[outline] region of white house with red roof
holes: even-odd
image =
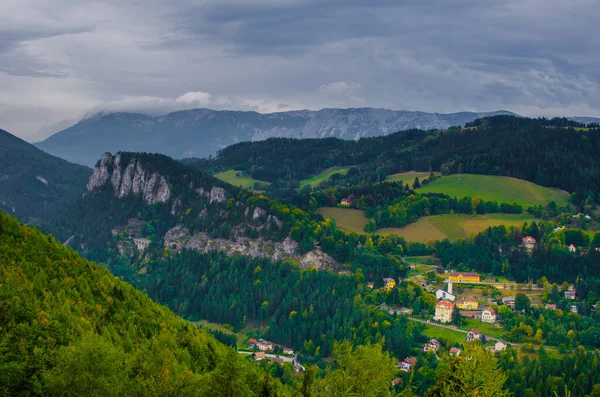
[[[489,323],[495,323],[497,317],[496,313],[494,309],[490,307],[487,308],[482,311],[482,322]]]

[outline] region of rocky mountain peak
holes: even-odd
[[[159,202],[165,202],[169,200],[171,196],[171,192],[170,187],[165,177],[156,172],[152,172],[145,167],[140,160],[134,156],[125,160],[120,152],[114,156],[109,153],[105,153],[97,164],[87,184],[87,191],[91,192],[100,188],[110,182],[115,195],[120,198],[124,197],[130,194],[141,194],[148,204],[153,204]]]

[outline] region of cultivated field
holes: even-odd
[[[480,232],[491,226],[497,226],[501,225],[512,226],[519,226],[526,222],[530,222],[536,218],[529,214],[492,214],[472,216],[473,215],[454,214],[456,215],[439,215],[420,218],[417,222],[410,224],[403,228],[386,228],[378,230],[377,233],[384,234],[397,234],[405,238],[410,241],[425,242],[431,240],[447,238],[452,241],[462,238],[466,238],[472,234]]]
[[[306,179],[300,181],[300,188],[306,185],[310,185],[314,188],[323,182],[327,180],[333,175],[337,173],[346,174],[349,168],[350,167],[331,167],[316,175]]]
[[[323,207],[316,210],[327,218],[332,218],[336,221],[336,225],[342,229],[349,232],[364,233],[364,227],[368,220],[363,211],[354,209],[344,208]]]
[[[390,175],[386,178],[386,181],[391,182],[396,182],[403,181],[404,185],[408,183],[411,188],[414,181],[417,176],[421,180],[425,179],[425,178],[429,177],[430,173],[428,172],[419,172],[411,171],[409,172],[401,173]],[[433,174],[441,175],[437,172]]]
[[[491,226],[505,225],[510,226],[519,226],[526,222],[530,222],[535,219],[532,215],[525,213],[521,214],[491,214],[474,216],[461,214],[449,215],[438,215],[420,218],[417,222],[402,228],[381,228],[376,233],[381,235],[396,234],[405,238],[410,241],[425,242],[432,240],[442,240],[447,238],[452,241],[470,236],[471,234],[480,232]],[[363,211],[352,209],[323,207],[317,210],[324,216],[335,219],[337,226],[349,232],[363,233],[363,228],[368,220]]]
[[[242,188],[250,190],[254,190],[255,183],[258,182],[264,185],[269,185],[270,183],[268,182],[256,180],[250,177],[244,176],[241,171],[233,170],[226,171],[214,174],[215,177],[234,186],[238,186]]]
[[[553,200],[560,205],[566,205],[569,195],[567,192],[560,190],[543,187],[530,182],[514,178],[495,176],[467,174],[457,175],[456,174],[443,177],[417,190],[420,193],[442,193],[452,197],[458,198],[467,196],[474,197],[478,197],[487,201],[493,201],[509,203],[516,203],[522,205],[525,210],[528,206],[535,205],[544,205]]]

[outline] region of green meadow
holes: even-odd
[[[242,175],[242,171],[233,170],[226,171],[214,174],[215,177],[223,181],[235,186],[250,190],[254,190],[255,183],[258,182],[264,185],[269,185],[270,183],[268,182],[256,180],[250,177]]]
[[[551,201],[555,201],[558,205],[563,206],[567,204],[569,196],[567,192],[561,190],[543,187],[528,181],[514,178],[497,176],[468,174],[453,174],[439,179],[418,189],[418,193],[442,193],[452,197],[478,197],[486,201],[496,201],[500,203],[516,203],[522,205],[525,209],[530,206],[535,205],[544,205]]]

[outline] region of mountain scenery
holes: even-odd
[[[426,130],[447,128],[452,125],[461,125],[487,115],[511,113],[504,111],[485,113],[464,112],[449,114],[430,113],[366,108],[351,109],[325,109],[318,111],[307,110],[264,114],[253,112],[227,111],[215,111],[207,109],[198,109],[175,112],[155,117],[132,113],[113,113],[93,115],[37,144],[44,151],[76,163],[93,166],[102,153],[124,151],[161,153],[176,158],[214,156],[218,150],[238,142],[263,140],[273,137],[304,138],[319,138],[332,137],[354,140],[364,137],[387,135],[400,130],[415,128]]]
[[[39,221],[68,203],[77,199],[83,193],[85,185],[92,171],[87,167],[71,163],[48,154],[4,130],[0,130],[0,208],[25,222],[32,223],[39,223]]]
[[[7,0],[0,14],[0,153],[0,396],[390,397],[600,397],[600,56],[595,35],[600,8],[590,1],[417,2],[381,1],[204,1],[152,0],[148,2]]]

